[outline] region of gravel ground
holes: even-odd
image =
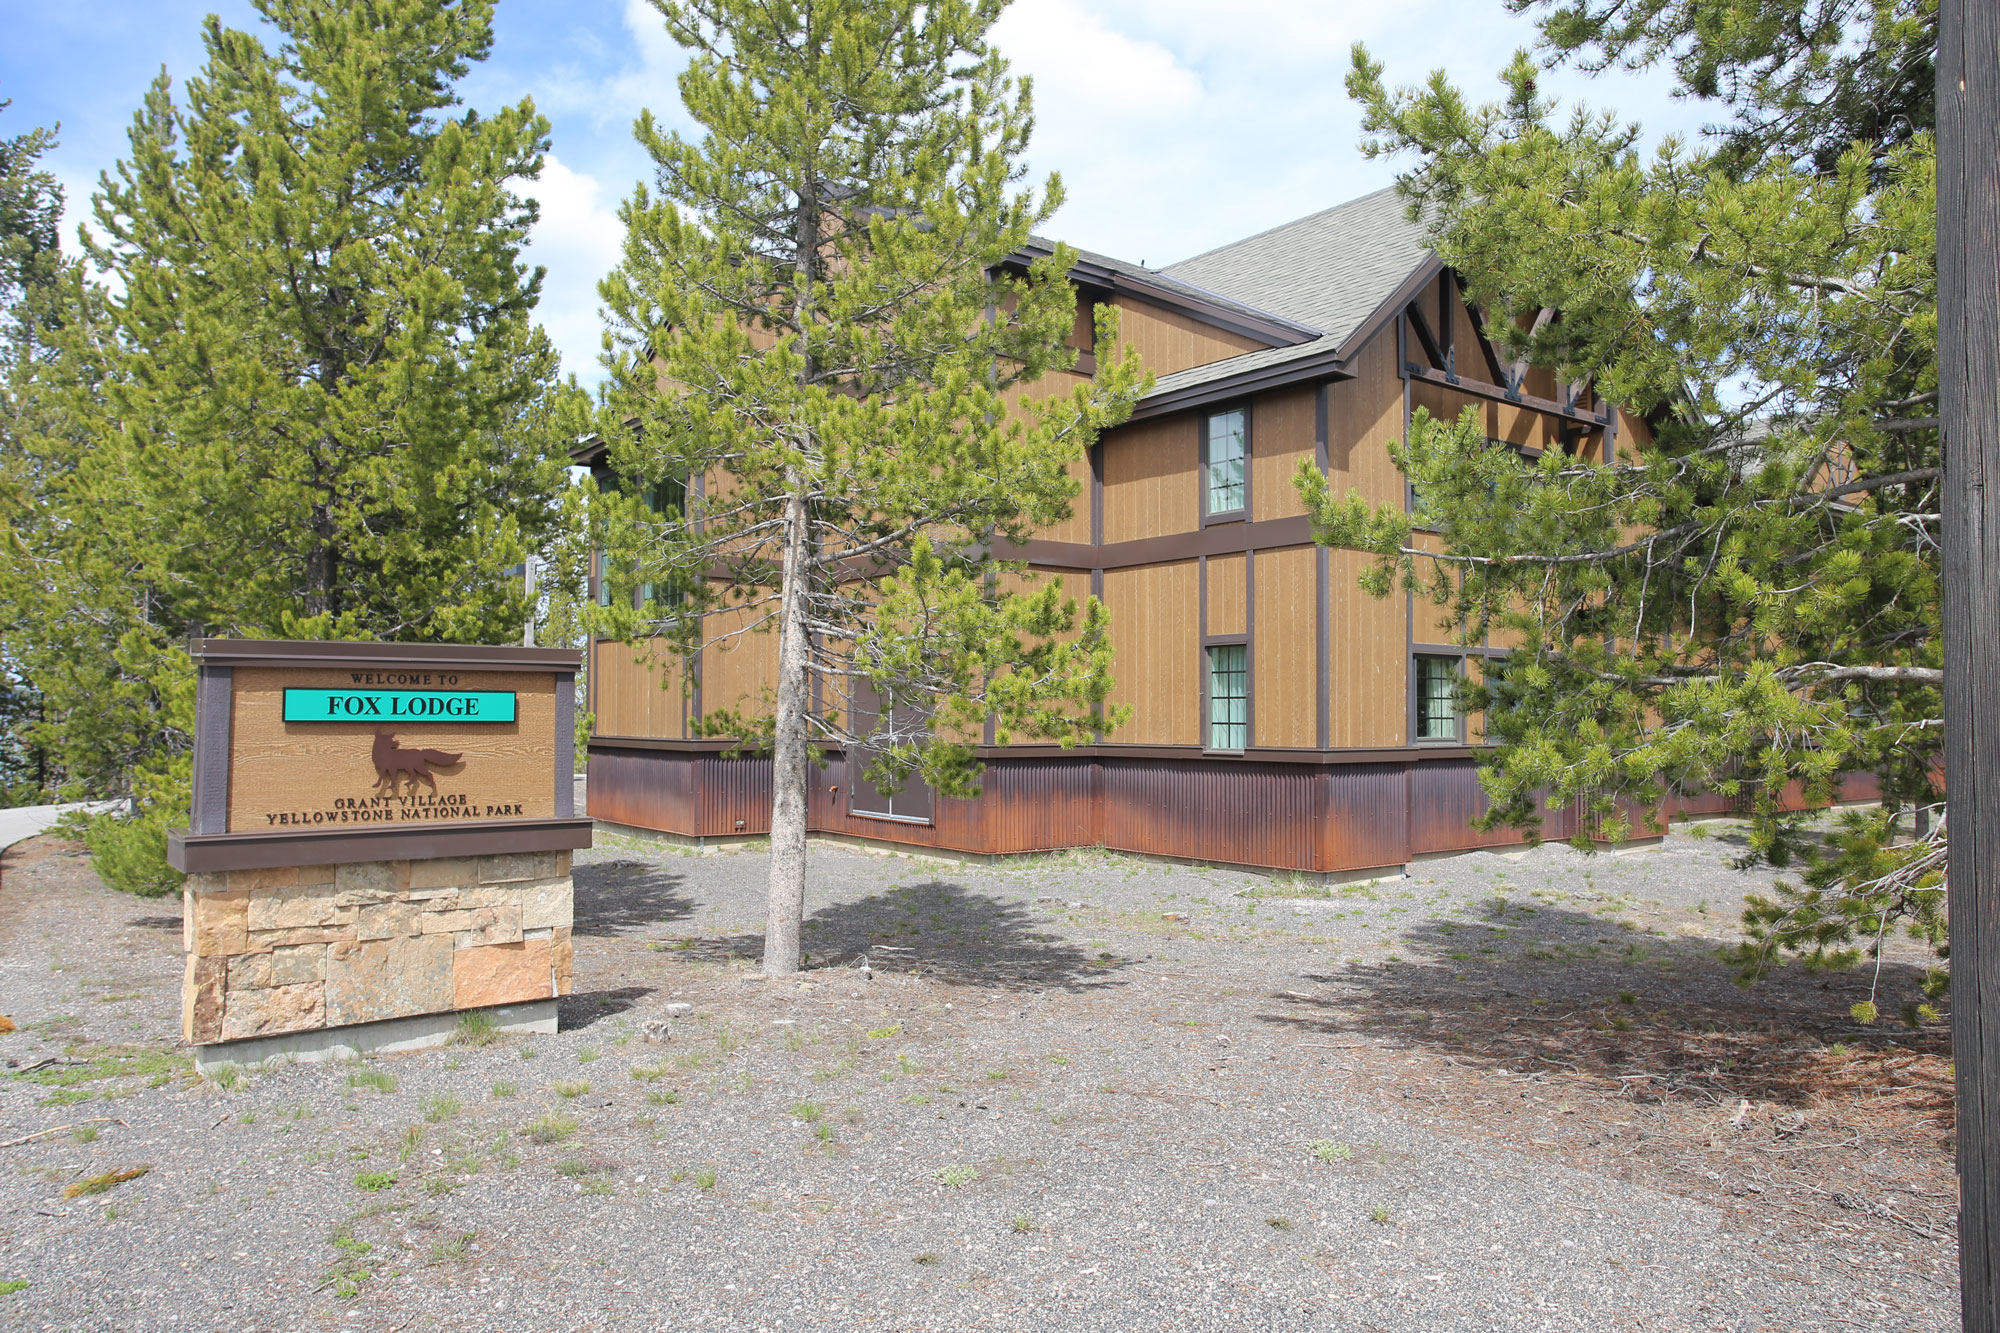
[[[765,859],[754,850],[699,857],[613,837],[578,859],[577,986],[557,1035],[199,1081],[178,1046],[178,912],[104,890],[77,848],[45,838],[13,848],[0,879],[0,1008],[21,1026],[0,1047],[0,1287],[0,1327],[32,1329],[842,1329],[1955,1329],[1948,1055],[1938,1029],[1856,1028],[1845,1014],[1866,978],[1780,975],[1746,995],[1715,955],[1762,876],[1731,870],[1728,830],[1642,855],[1585,858],[1564,847],[1425,863],[1413,877],[1296,900],[1289,885],[1250,874],[1087,853],[972,867],[814,848],[808,972],[797,984],[754,979]],[[1920,959],[1899,957],[1884,971],[1885,1013],[1914,991]],[[688,1003],[665,1045],[644,1042],[640,1023]]]

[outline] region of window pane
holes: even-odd
[[[1459,735],[1457,701],[1458,668],[1456,659],[1442,656],[1421,656],[1416,659],[1416,733],[1418,739],[1457,739]]]
[[[1207,456],[1207,512],[1211,514],[1232,512],[1245,508],[1245,417],[1240,410],[1217,415],[1208,419]]]
[[[1208,747],[1220,750],[1241,750],[1247,747],[1248,729],[1246,647],[1239,645],[1216,645],[1208,649],[1209,695]]]

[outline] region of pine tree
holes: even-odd
[[[950,795],[972,791],[979,771],[972,747],[990,715],[999,733],[1074,743],[1118,722],[1105,708],[1110,658],[1104,611],[991,556],[992,544],[1065,517],[1077,487],[1070,470],[1100,429],[1125,417],[1146,381],[1135,357],[1100,356],[1094,381],[1067,394],[1023,392],[1046,372],[1075,364],[1069,250],[1010,265],[1061,198],[1053,178],[1039,194],[1017,188],[1031,121],[1029,94],[987,41],[999,0],[655,0],[672,35],[693,53],[678,90],[704,136],[692,143],[642,117],[636,133],[658,166],[658,194],[642,187],[624,207],[625,258],[600,289],[611,318],[610,378],[600,428],[627,489],[604,533],[616,592],[600,623],[622,638],[658,635],[680,653],[685,688],[702,645],[724,635],[776,635],[776,684],[768,697],[703,717],[700,730],[767,748],[774,760],[769,916],[763,968],[773,976],[797,970],[804,899],[807,772],[819,744],[868,746],[870,779],[886,790],[913,776]],[[1114,323],[1100,312],[1096,346],[1109,352]]]
[[[77,279],[35,392],[36,416],[11,446],[24,487],[9,527],[21,558],[5,586],[63,779],[78,793],[132,795],[134,817],[92,829],[101,872],[119,886],[154,892],[176,882],[161,859],[166,827],[184,821],[193,694],[184,640],[196,634],[517,642],[530,606],[507,567],[554,538],[565,477],[556,353],[532,317],[542,277],[518,259],[536,208],[515,189],[539,173],[548,127],[527,100],[489,116],[459,109],[455,85],[491,47],[492,0],[258,0],[280,43],[206,21],[206,65],[175,100],[164,71],[133,121],[129,157],[100,183],[91,258],[110,296]]]
[[[510,182],[538,176],[549,129],[528,100],[490,115],[456,113],[455,82],[490,51],[493,0],[259,0],[258,9],[285,38],[276,51],[211,17],[205,28],[206,67],[176,106],[163,73],[133,123],[130,159],[104,181],[95,212],[106,241],[93,253],[123,292],[114,307],[131,356],[109,385],[110,411],[129,435],[142,484],[189,539],[159,557],[179,615],[191,624],[232,632],[277,630],[290,615],[381,638],[471,641],[517,639],[527,607],[518,584],[499,575],[550,529],[561,464],[546,448],[557,355],[531,317],[543,275],[523,271],[517,257],[537,210]]]
[[[49,327],[62,274],[58,227],[64,200],[62,188],[38,160],[57,143],[54,131],[40,126],[0,141],[0,543],[17,529],[30,481],[17,442],[29,428],[35,374],[49,352]],[[31,734],[41,716],[42,701],[22,659],[24,647],[17,617],[0,617],[0,806],[38,803],[50,793],[47,749]],[[8,610],[7,572],[0,569],[0,613]],[[19,556],[7,541],[0,548],[7,556]]]
[[[1466,693],[1498,746],[1483,774],[1495,821],[1538,828],[1537,802],[1582,803],[1611,836],[1676,792],[1722,791],[1751,819],[1753,854],[1802,873],[1751,904],[1740,962],[1750,977],[1789,953],[1814,966],[1847,966],[1879,952],[1885,931],[1904,927],[1944,956],[1941,706],[1934,153],[1926,100],[1908,82],[1936,48],[1934,5],[1815,6],[1781,0],[1650,1],[1638,7],[1556,9],[1545,28],[1554,52],[1633,59],[1637,13],[1651,15],[1654,56],[1672,50],[1689,96],[1727,96],[1737,119],[1702,148],[1671,141],[1642,156],[1636,127],[1580,111],[1563,120],[1536,89],[1538,67],[1526,51],[1505,71],[1505,102],[1475,109],[1438,74],[1423,88],[1392,92],[1359,46],[1348,87],[1364,108],[1370,151],[1414,155],[1401,186],[1507,350],[1651,419],[1654,443],[1610,457],[1552,452],[1532,464],[1489,444],[1477,421],[1417,420],[1396,453],[1425,502],[1421,524],[1442,534],[1439,554],[1418,551],[1411,517],[1333,494],[1316,474],[1298,478],[1325,542],[1375,551],[1374,591],[1400,584],[1433,603],[1449,632],[1518,645]],[[1850,771],[1877,775],[1882,809],[1843,814],[1825,839],[1810,836],[1795,799],[1828,803]],[[1905,88],[1901,114],[1872,119],[1856,110],[1890,86]]]

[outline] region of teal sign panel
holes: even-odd
[[[481,691],[288,688],[284,690],[283,720],[287,722],[360,722],[380,724],[398,722],[512,722],[516,720],[516,694],[510,691]]]

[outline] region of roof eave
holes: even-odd
[[[1269,347],[1295,346],[1323,336],[1321,331],[1271,313],[1245,306],[1206,299],[1190,285],[1171,280],[1151,280],[1081,258],[1069,270],[1072,281],[1114,293],[1137,297],[1184,313],[1214,327],[1262,342]],[[1009,260],[1024,266],[1053,252],[1051,247],[1030,244],[1008,256]]]
[[[1357,374],[1349,362],[1439,275],[1445,265],[1435,254],[1429,254],[1337,347],[1321,353],[1245,371],[1206,382],[1152,394],[1137,405],[1128,420],[1140,421],[1298,383],[1355,378]]]

